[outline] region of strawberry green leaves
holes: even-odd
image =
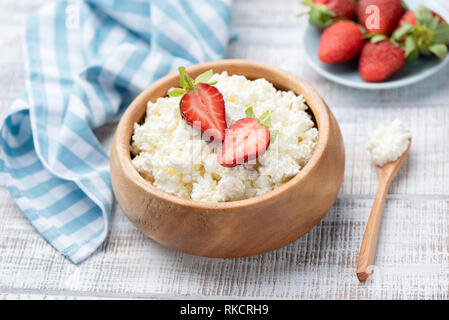
[[[259,121],[266,127],[270,127],[271,125],[271,117],[269,111],[265,111],[259,118]]]
[[[430,46],[429,49],[429,51],[436,55],[438,58],[443,59],[447,56],[448,52],[448,49],[446,45],[444,44],[438,43],[440,44],[435,44]]]
[[[415,40],[415,38],[413,34],[416,27],[406,22],[401,23],[401,27],[394,31],[392,38],[393,42],[399,44],[402,42],[402,46],[405,52],[405,56],[406,56],[408,62],[416,60],[419,56],[420,52]]]
[[[252,107],[250,107],[245,110],[246,117],[249,118],[256,118],[263,125],[269,129],[271,125],[271,117],[269,111],[265,111],[258,119],[257,116],[256,116]],[[278,130],[271,129],[269,130],[270,134],[270,142],[274,142],[278,133]]]
[[[447,56],[448,52],[447,44],[449,40],[449,25],[445,22],[440,17],[424,6],[420,6],[415,10],[416,22],[416,26],[403,21],[398,29],[392,34],[392,40],[401,43],[406,53],[407,60],[410,61],[416,60],[420,55],[429,56],[434,55],[440,59],[444,59]]]
[[[269,127],[271,124],[271,117],[269,111],[266,111],[258,118],[257,117],[254,112],[252,107],[250,107],[246,109],[245,112],[247,118],[255,118],[259,120],[259,122],[265,126],[265,127]]]
[[[329,26],[333,23],[340,20],[352,20],[355,18],[357,6],[356,0],[303,0],[301,4],[310,8],[308,13],[309,17],[309,23],[319,28],[323,29]]]
[[[276,139],[277,135],[279,131],[275,129],[271,129],[269,130],[270,134],[270,142],[274,142]]]
[[[250,107],[246,109],[245,112],[247,118],[257,118],[254,112],[252,107]]]
[[[414,28],[414,26],[406,22],[403,22],[400,28],[396,29],[393,34],[392,37],[392,39],[398,42],[400,41],[409,34],[410,34],[413,32]]]
[[[216,83],[216,82],[211,83],[209,81],[213,74],[212,70],[209,70],[201,74],[195,79],[194,83],[197,84],[202,83],[212,85]]]
[[[255,118],[259,120],[259,122],[265,126],[265,127],[269,127],[271,124],[271,117],[269,111],[266,111],[258,118],[257,117],[254,112],[252,107],[250,107],[246,109],[245,112],[247,118]]]
[[[309,16],[309,23],[317,27],[321,28],[325,28],[332,24],[337,16],[336,13],[331,10],[325,5],[316,4],[310,0],[305,0],[300,3],[306,6],[310,7]]]
[[[415,10],[415,12],[417,23],[417,24],[423,26],[427,26],[431,24],[433,19],[433,16],[430,10],[429,9],[422,5]]]
[[[186,92],[186,90],[184,89],[178,88],[174,88],[176,89],[173,89],[169,92],[168,93],[169,96],[174,97],[178,97],[183,96]]]
[[[406,57],[408,62],[416,60],[419,56],[419,51],[414,38],[412,35],[410,35],[406,37],[406,38],[404,46],[405,54]]]
[[[186,89],[188,85],[186,79],[186,71],[185,67],[179,67],[178,69],[180,76],[180,84],[183,89]]]
[[[441,23],[435,28],[434,33],[434,39],[433,37],[434,42],[438,43],[442,43],[446,44],[449,40],[449,26],[447,23],[443,22],[444,23]]]
[[[364,37],[365,39],[369,39],[371,41],[369,42],[376,43],[388,39],[388,37],[382,34],[365,34]]]
[[[213,75],[213,71],[209,70],[201,74],[194,79],[191,78],[186,71],[186,67],[179,67],[178,69],[180,77],[180,84],[181,88],[176,88],[172,90],[167,94],[172,97],[179,97],[184,95],[188,91],[194,90],[198,84],[204,84],[213,85],[217,82],[208,82]]]

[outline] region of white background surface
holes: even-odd
[[[273,252],[250,258],[224,260],[193,257],[170,250],[147,238],[133,227],[118,207],[114,208],[109,237],[98,252],[79,266],[75,266],[53,249],[33,228],[14,203],[2,181],[0,181],[0,298],[192,298],[361,299],[449,299],[449,68],[445,69],[425,82],[402,89],[370,92],[349,89],[324,80],[304,63],[301,46],[301,33],[306,20],[295,17],[302,10],[297,0],[235,0],[233,11],[233,26],[240,38],[229,47],[228,57],[252,59],[283,68],[310,82],[323,96],[339,121],[345,141],[347,162],[344,183],[338,200],[327,216],[310,233],[288,246]],[[367,284],[360,284],[354,273],[361,240],[377,186],[377,175],[364,148],[367,131],[373,129],[379,122],[393,120],[396,116],[409,125],[413,135],[413,143],[409,158],[393,183],[387,198],[378,247],[375,276]],[[24,90],[24,76],[22,46],[23,28],[26,14],[51,1],[37,0],[1,0],[0,8],[0,111],[6,110],[18,94]],[[107,146],[113,128],[112,124],[96,131]],[[449,8],[447,0],[437,1]]]

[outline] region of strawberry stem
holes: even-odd
[[[246,109],[245,112],[247,118],[257,118],[254,112],[252,107],[250,107]]]
[[[305,0],[301,2],[302,5],[310,7],[309,16],[309,23],[317,27],[321,28],[325,28],[332,24],[335,20],[336,16],[335,12],[331,10],[325,5],[320,4],[316,4],[310,0]]]
[[[252,107],[250,107],[245,110],[246,117],[249,118],[256,118],[263,125],[268,128],[270,133],[270,144],[274,142],[279,131],[275,129],[269,129],[269,128],[271,125],[271,117],[269,111],[265,111],[258,119]]]
[[[270,131],[269,129],[270,135],[270,145],[272,142],[273,144],[277,136],[279,131],[275,129],[271,129]]]
[[[205,72],[196,77],[195,81],[195,84],[203,83],[207,83],[213,75],[213,74],[212,70],[209,70]]]
[[[204,84],[213,85],[217,83],[215,82],[208,82],[213,75],[213,71],[209,70],[201,74],[194,80],[192,79],[186,71],[186,67],[180,66],[178,70],[180,77],[180,85],[184,91],[189,91],[194,90],[197,85],[200,84]],[[177,90],[175,94],[179,93],[181,91]]]
[[[421,5],[415,10],[416,20],[416,26],[403,21],[398,29],[393,33],[392,38],[393,41],[401,44],[404,50],[408,61],[416,60],[421,55],[430,56],[432,54],[441,59],[445,58],[448,52],[447,43],[449,40],[449,25],[445,22],[440,22],[440,17],[435,15],[431,10]]]
[[[186,89],[176,88],[168,92],[168,95],[172,97],[178,97],[182,96],[186,93]]]
[[[270,127],[271,123],[271,119],[269,111],[266,111],[260,116],[258,120],[265,126],[268,127]]]
[[[178,69],[180,76],[180,84],[183,89],[187,89],[187,84],[185,78],[186,72],[186,68],[184,67],[179,67]]]
[[[446,45],[442,44],[435,44],[429,47],[430,52],[431,52],[441,59],[444,59],[448,53],[448,49]]]
[[[250,107],[246,109],[245,112],[247,118],[254,118],[258,119],[259,122],[266,127],[269,128],[271,124],[271,118],[270,113],[269,111],[265,111],[260,117],[257,117],[252,107]]]
[[[194,90],[195,86],[193,79],[186,73],[185,76],[187,82],[188,90]]]

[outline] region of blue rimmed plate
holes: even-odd
[[[328,79],[337,83],[353,88],[377,90],[382,89],[391,89],[406,86],[423,80],[443,69],[449,63],[449,54],[443,61],[436,58],[428,58],[422,57],[413,62],[407,64],[405,68],[399,73],[385,82],[379,83],[371,83],[363,81],[359,75],[357,61],[334,65],[327,65],[321,62],[318,58],[318,50],[321,33],[318,29],[308,24],[304,31],[303,44],[307,63],[318,73]],[[446,8],[433,1],[427,0],[406,0],[405,2],[411,10],[423,4],[440,15],[447,21],[449,21],[449,13]]]

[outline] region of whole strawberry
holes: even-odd
[[[335,19],[342,18],[351,20],[355,17],[356,9],[356,1],[354,0],[303,0],[302,4],[310,7],[311,9],[309,13],[309,22],[314,25],[320,28],[324,28],[328,26],[333,23]]]
[[[371,34],[377,34],[390,35],[397,25],[404,12],[403,4],[401,0],[359,0],[357,7],[357,17],[360,24]]]
[[[344,20],[336,22],[324,30],[321,37],[319,46],[318,55],[319,59],[324,63],[329,64],[333,64],[345,62],[355,59],[359,54],[366,40],[364,38],[361,27],[353,22]]]
[[[382,82],[386,80],[403,69],[406,63],[406,55],[404,50],[399,46],[388,40],[383,40],[378,42],[369,42],[363,47],[359,61],[359,72],[362,79],[368,82]]]
[[[447,44],[449,41],[449,26],[442,17],[424,6],[420,6],[413,11],[409,11],[401,18],[400,27],[394,31],[392,38],[393,40],[403,44],[408,60],[411,61],[417,59],[421,55],[429,56],[433,55],[443,60],[447,55],[448,51]]]

